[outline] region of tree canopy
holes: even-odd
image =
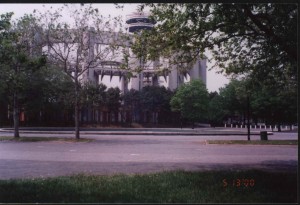
[[[80,93],[81,85],[94,74],[94,68],[102,66],[103,61],[113,61],[120,52],[116,40],[112,42],[107,41],[107,37],[115,37],[114,29],[119,26],[120,28],[120,22],[118,18],[110,19],[112,18],[107,19],[99,13],[98,9],[94,9],[91,4],[87,5],[82,4],[78,7],[75,5],[65,4],[64,6],[54,11],[50,9],[44,13],[36,13],[35,16],[39,21],[39,26],[40,30],[37,34],[37,40],[45,47],[49,50],[47,52],[44,48],[43,52],[47,53],[48,61],[65,72],[74,82],[74,111],[75,133],[75,138],[80,139],[79,125],[80,126],[79,118],[80,106]],[[62,14],[63,11],[74,21],[70,23],[66,21]],[[98,78],[94,76],[93,80],[96,85],[98,82]],[[95,44],[96,39],[101,40],[101,43]],[[104,46],[105,42],[109,45]]]
[[[207,50],[211,51],[215,60],[215,66],[220,68],[220,72],[224,72],[228,74],[250,74],[258,78],[266,78],[264,77],[296,81],[297,75],[297,21],[298,17],[297,4],[283,3],[238,4],[232,3],[173,3],[169,4],[163,3],[153,4],[141,4],[141,11],[146,7],[150,8],[151,16],[157,23],[153,30],[147,31],[141,36],[147,44],[148,48],[148,58],[154,59],[160,56],[166,56],[173,60],[170,62],[182,66],[185,62],[187,66],[192,61]],[[174,51],[176,54],[174,58]]]
[[[0,65],[1,73],[0,82],[2,91],[5,90],[7,97],[13,108],[14,132],[14,137],[19,137],[19,117],[21,106],[24,106],[26,101],[30,100],[29,94],[33,92],[34,88],[30,81],[35,78],[38,70],[45,66],[46,62],[46,58],[43,54],[37,55],[36,52],[36,45],[33,43],[34,35],[33,29],[37,20],[30,15],[25,15],[16,21],[11,23],[10,20],[12,13],[2,14],[0,21]]]
[[[170,102],[171,107],[172,111],[175,111],[180,112],[182,117],[189,120],[193,122],[193,123],[197,121],[202,121],[202,122],[207,119],[208,110],[209,104],[209,95],[204,83],[200,80],[193,80],[189,82],[189,83],[181,85],[178,89],[175,94],[172,98]]]

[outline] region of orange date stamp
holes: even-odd
[[[231,187],[229,186],[234,187],[254,187],[255,185],[255,181],[254,179],[242,178],[241,179],[237,178],[238,179],[234,179],[228,180],[230,179],[224,179],[222,180],[223,186],[224,187]]]

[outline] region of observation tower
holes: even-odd
[[[126,16],[126,23],[128,26],[128,32],[131,33],[136,33],[140,34],[142,30],[151,30],[156,23],[155,21],[149,18],[149,14],[148,13],[140,12],[135,12]],[[139,65],[142,69],[141,73],[136,73],[136,78],[132,78],[131,81],[131,87],[136,90],[141,90],[143,87],[145,82],[149,84],[149,82],[153,85],[158,85],[158,77],[155,75],[153,67],[150,69],[144,65],[144,61],[141,57],[141,59],[139,59]],[[149,79],[151,76],[152,80],[150,81]],[[153,66],[154,64],[158,62],[153,62]]]
[[[149,18],[149,14],[140,12],[135,12],[126,16],[126,24],[128,24],[128,31],[131,33],[140,32],[138,31],[145,30],[149,30],[153,28],[153,27],[156,23],[155,21]]]

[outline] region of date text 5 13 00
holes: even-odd
[[[223,187],[231,186],[236,187],[253,187],[255,184],[255,180],[253,179],[234,179],[230,181],[231,180],[224,179],[222,180],[223,184]]]

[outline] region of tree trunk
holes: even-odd
[[[248,138],[247,138],[249,142],[250,140],[250,100],[248,94],[247,96],[247,119],[248,117],[247,122],[247,134]]]
[[[79,77],[75,76],[75,138],[78,139],[80,138],[79,127],[79,91],[78,78]]]
[[[278,123],[278,132],[281,132],[281,125],[282,124]]]
[[[183,120],[181,115],[180,118],[180,124],[182,130],[183,124]]]
[[[17,93],[15,90],[13,97],[13,114],[14,130],[14,138],[18,138],[20,137],[19,132],[19,105],[17,97]]]

